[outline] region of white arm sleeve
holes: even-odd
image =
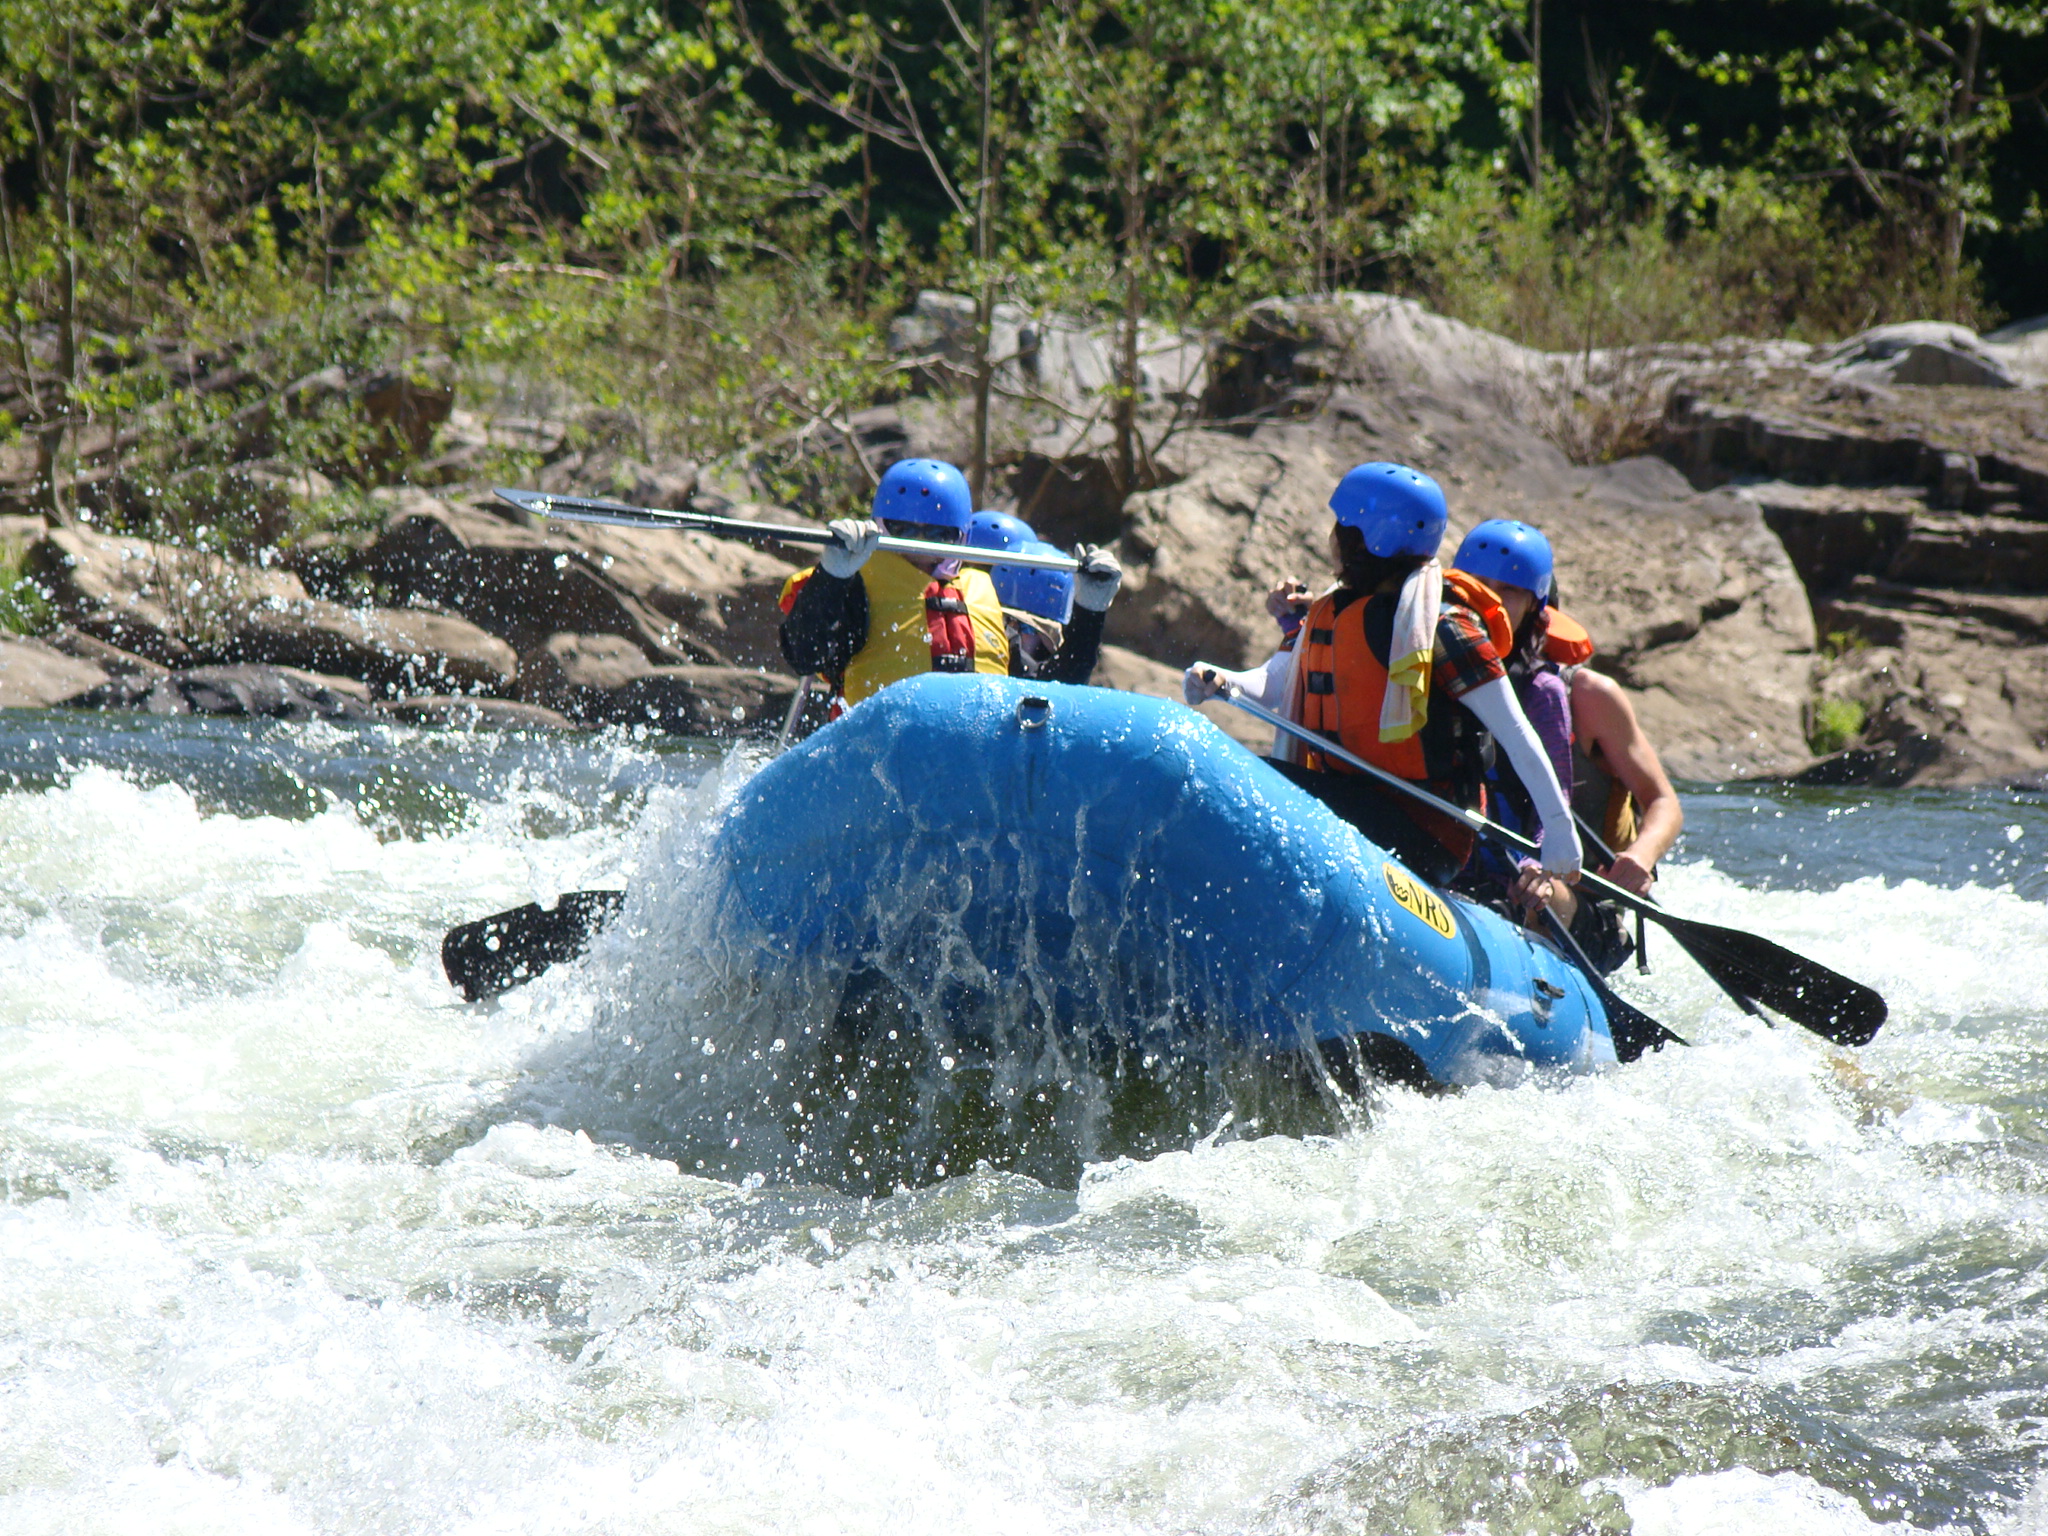
[[[1242,671],[1234,671],[1199,662],[1187,670],[1184,690],[1195,703],[1193,678],[1198,667],[1212,671],[1241,688],[1248,697],[1270,709],[1282,709],[1286,697],[1287,681],[1293,653],[1289,651],[1277,652],[1259,667]]]
[[[1458,701],[1468,708],[1493,735],[1533,800],[1542,824],[1542,865],[1550,873],[1569,873],[1577,869],[1583,859],[1571,812],[1548,756],[1520,706],[1509,680],[1503,676],[1462,695]]]

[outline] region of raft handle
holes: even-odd
[[[1028,695],[1019,700],[1016,707],[1016,717],[1021,730],[1032,731],[1042,729],[1049,720],[1051,712],[1051,701],[1043,696]]]

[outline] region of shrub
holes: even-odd
[[[25,545],[0,545],[0,630],[22,635],[34,635],[49,629],[55,620],[47,594],[25,571]]]
[[[1933,318],[1978,325],[1987,317],[1973,270],[1948,279],[1931,248],[1868,222],[1851,223],[1830,208],[1820,188],[1769,184],[1757,175],[1738,174],[1684,198],[1668,190],[1622,185],[1591,156],[1592,169],[1552,175],[1541,191],[1510,192],[1492,177],[1453,177],[1422,205],[1406,241],[1405,259],[1418,294],[1439,311],[1547,351],[1586,352],[1612,347],[1711,341],[1732,335],[1830,341],[1885,322]]]
[[[1863,705],[1851,699],[1836,697],[1822,697],[1811,708],[1808,736],[1809,745],[1816,754],[1825,756],[1840,751],[1856,742],[1860,737],[1867,722],[1867,711]]]

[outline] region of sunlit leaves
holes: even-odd
[[[1836,0],[1831,30],[1808,47],[1780,53],[1692,55],[1663,33],[1658,40],[1671,57],[1703,80],[1724,88],[1770,80],[1787,118],[1764,154],[1764,166],[1793,183],[1819,175],[1844,183],[1893,227],[1933,236],[1951,280],[1958,274],[1966,232],[1998,227],[1991,210],[1988,151],[2011,131],[2015,99],[2037,99],[2045,81],[2006,81],[2007,43],[2040,34],[2048,24],[2048,12],[2038,6],[1985,5],[1973,0],[1906,0],[1891,6],[1868,0]]]

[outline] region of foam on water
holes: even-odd
[[[1073,1191],[984,1170],[873,1201],[806,1186],[701,1179],[645,1152],[660,1127],[619,1111],[619,1082],[716,1026],[688,970],[721,964],[680,912],[704,821],[747,764],[651,790],[632,818],[535,825],[540,783],[491,792],[466,822],[405,830],[344,798],[296,818],[205,804],[180,786],[89,767],[0,799],[0,1530],[353,1532],[1566,1531],[1853,1533],[1883,1523],[2035,1532],[2048,1396],[2042,1082],[2048,907],[2007,890],[1861,877],[1833,889],[1748,891],[1703,861],[1670,872],[1672,907],[1758,931],[1880,986],[1895,1009],[1884,1037],[1852,1060],[1802,1032],[1746,1020],[1654,934],[1655,973],[1621,980],[1632,998],[1697,1042],[1608,1075],[1436,1098],[1390,1093],[1365,1125],[1333,1135],[1197,1138],[1158,1158],[1094,1163]],[[434,947],[446,925],[499,906],[630,873],[633,905],[593,956],[490,1008],[462,1007],[439,977]],[[698,1097],[715,1104],[723,1058],[698,1046]],[[675,1040],[624,1039],[658,1015],[670,1006]]]

